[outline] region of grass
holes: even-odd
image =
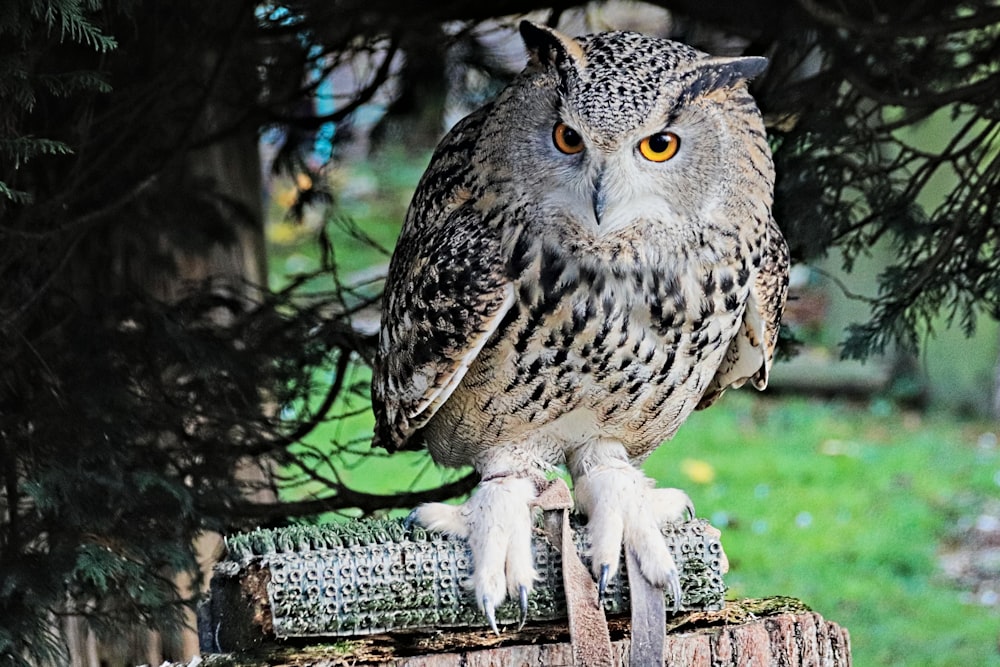
[[[902,410],[883,400],[864,405],[792,397],[774,398],[734,391],[713,408],[693,415],[674,440],[661,447],[645,462],[645,470],[662,485],[688,490],[699,512],[723,531],[723,543],[732,564],[727,580],[732,597],[781,595],[794,596],[851,631],[855,665],[920,667],[962,665],[1000,666],[997,644],[1000,610],[967,603],[961,592],[941,576],[936,553],[961,517],[974,514],[979,501],[1000,494],[1000,455],[988,434],[996,425]],[[385,494],[412,487],[429,487],[457,474],[432,467],[425,456],[414,454],[368,457],[363,443],[373,427],[370,411],[330,424],[313,438],[314,444],[356,441],[355,453],[342,456],[335,465],[338,479],[356,489]],[[394,181],[339,202],[361,228],[374,231],[378,241],[390,246],[403,215],[407,196],[398,194],[419,177],[419,168],[410,168]],[[319,255],[298,237],[310,234],[307,227],[282,230],[287,243],[272,253],[273,275],[316,267]],[[387,261],[387,257],[339,230],[332,231],[344,274]],[[397,172],[394,165],[363,166],[362,179]],[[351,382],[368,382],[367,369],[353,368]],[[297,497],[318,489],[307,486],[294,490]]]
[[[284,213],[295,199],[295,184],[292,179],[278,178],[272,182],[267,231],[269,246],[269,273],[273,288],[283,287],[289,276],[315,271],[321,268],[321,254],[316,239],[324,226],[335,253],[334,257],[338,275],[350,284],[367,278],[370,268],[387,265],[389,260],[388,251],[395,245],[413,190],[431,155],[418,159],[399,153],[386,152],[369,162],[362,162],[337,168],[328,174],[329,188],[337,194],[333,215],[325,219],[321,212],[307,207],[302,220],[291,220]],[[329,280],[319,279],[310,286],[317,290],[328,289],[332,286]]]
[[[727,396],[724,404],[693,416],[674,440],[657,450],[644,467],[661,485],[682,487],[690,493],[700,513],[723,530],[723,543],[732,563],[727,582],[733,596],[790,595],[851,630],[856,665],[1000,665],[996,644],[1000,614],[995,610],[965,603],[962,594],[941,577],[935,553],[962,514],[974,511],[977,499],[996,495],[1000,456],[994,448],[983,448],[988,424],[955,421],[948,416],[902,412],[879,400],[870,407],[796,399],[770,400],[744,395]]]

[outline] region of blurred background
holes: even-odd
[[[856,665],[1000,665],[1000,478],[998,361],[1000,301],[1000,13],[992,3],[748,2],[439,3],[427,8],[387,0],[280,3],[235,2],[207,8],[191,3],[15,1],[0,22],[0,156],[0,468],[0,653],[16,664],[124,665],[189,659],[198,653],[192,613],[226,533],[263,526],[404,514],[418,501],[460,499],[477,481],[468,470],[440,470],[422,453],[371,450],[370,357],[377,332],[380,286],[413,189],[444,131],[497,93],[526,62],[516,23],[526,17],[574,34],[624,28],[684,41],[710,53],[765,55],[772,65],[751,88],[764,113],[778,172],[775,212],[796,260],[781,350],[768,392],[735,391],[688,423],[644,465],[660,485],[687,489],[701,515],[720,528],[731,564],[730,597],[792,595],[850,630]]]

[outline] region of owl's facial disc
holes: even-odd
[[[565,110],[550,128],[549,140],[552,149],[548,154],[556,167],[551,173],[555,177],[547,199],[552,208],[585,227],[595,236],[607,236],[643,220],[673,218],[669,191],[676,177],[669,174],[676,171],[669,163],[683,152],[680,134],[661,125],[654,119],[640,127],[609,132],[604,128],[596,127],[570,110]]]
[[[663,171],[669,168],[666,163],[679,154],[681,138],[673,132],[661,131],[637,140],[604,149],[595,147],[584,155],[585,186],[597,233],[602,236],[623,228],[642,218],[662,216],[665,197],[669,195],[662,189],[669,181]]]

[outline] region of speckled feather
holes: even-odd
[[[562,462],[573,440],[609,439],[622,442],[632,459],[641,459],[674,433],[690,412],[749,379],[761,389],[766,383],[787,283],[787,248],[770,214],[773,170],[759,114],[743,83],[708,56],[686,46],[633,33],[604,33],[581,38],[564,49],[537,50],[525,72],[493,102],[460,122],[440,144],[416,192],[389,271],[373,385],[377,443],[390,449],[426,445],[441,464],[488,466],[489,448],[517,443],[532,453],[528,467]],[[558,119],[587,130],[588,150],[613,152],[646,128],[691,126],[714,148],[713,161],[684,157],[685,184],[663,192],[662,220],[640,207],[634,220],[610,233],[595,233],[547,190],[547,169],[572,169],[550,147],[550,128]],[[699,140],[684,136],[685,145],[699,150]]]

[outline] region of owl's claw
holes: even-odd
[[[495,634],[500,635],[495,614],[495,606],[488,594],[481,597],[481,603],[484,614],[490,627]],[[520,615],[518,631],[522,630],[527,620],[528,612],[528,600],[529,592],[526,586],[519,584],[519,597]]]
[[[483,610],[489,625],[492,630],[496,635],[500,635],[498,628],[495,615],[495,608],[489,596],[483,596],[481,601],[482,603]]]
[[[537,575],[531,548],[531,541],[533,501],[537,494],[536,485],[531,478],[512,475],[495,475],[481,483],[470,499],[463,505],[432,503],[421,505],[414,513],[415,522],[431,530],[441,531],[467,540],[472,557],[473,568],[471,586],[491,629],[497,633],[496,607],[502,603],[508,595],[517,591],[521,608],[521,626],[525,621],[527,614],[527,599]]]
[[[528,591],[527,587],[523,585],[519,585],[520,618],[518,627],[518,631],[522,630],[527,620],[528,614]]]
[[[600,574],[598,582],[598,605],[599,607],[603,604],[604,597],[609,579],[610,571],[610,564],[606,563],[602,563],[600,570]]]
[[[415,510],[410,511],[403,521],[402,524],[405,530],[409,531],[412,530],[413,526],[418,523],[418,513],[417,509],[413,509]]]
[[[681,592],[678,569],[661,533],[661,526],[681,521],[694,514],[693,502],[681,490],[653,488],[651,480],[623,460],[613,458],[597,465],[592,465],[575,476],[577,503],[588,516],[588,529],[591,539],[590,553],[594,577],[598,579],[599,601],[606,591],[609,579],[618,572],[622,544],[633,551],[642,576],[652,587],[673,594],[673,610],[680,610]]]
[[[667,588],[670,592],[672,597],[672,605],[671,612],[675,614],[679,613],[681,609],[682,593],[681,585],[678,571],[676,566],[667,578]]]
[[[688,497],[685,509],[685,517],[684,517],[686,521],[691,521],[695,519],[695,508],[692,500]]]

